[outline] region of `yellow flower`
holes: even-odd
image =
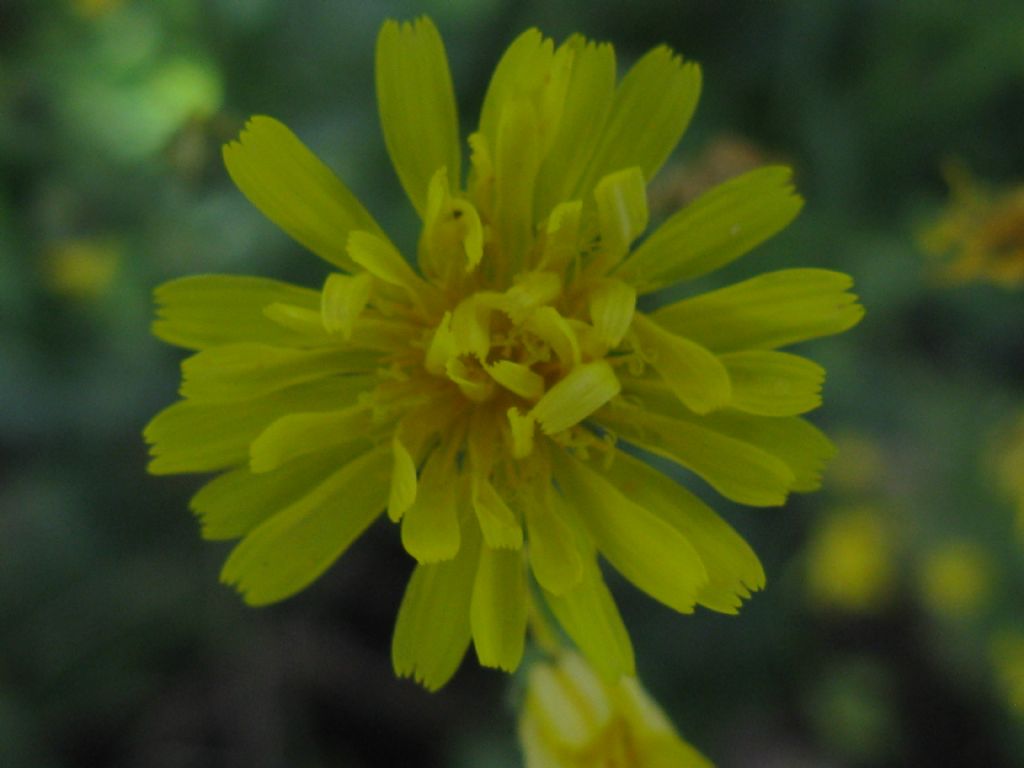
[[[95,19],[117,10],[120,6],[124,4],[124,0],[72,0],[72,5],[76,12],[85,18]]]
[[[1015,714],[1024,717],[1024,632],[1013,629],[1004,629],[994,633],[990,647],[990,654],[997,681],[1004,694],[1011,709]]]
[[[964,618],[976,613],[988,600],[991,594],[993,577],[992,558],[981,546],[966,540],[953,540],[936,547],[927,552],[921,564],[919,578],[923,600],[934,613],[952,618]]]
[[[895,581],[894,556],[891,533],[877,512],[870,508],[857,508],[832,515],[823,520],[809,542],[807,584],[811,601],[822,607],[835,608],[852,612],[868,612],[879,608],[889,596]]]
[[[62,241],[53,245],[44,253],[43,262],[44,278],[48,286],[54,293],[71,298],[85,300],[98,298],[108,291],[117,274],[122,256],[122,247],[114,239],[86,238]]]
[[[603,680],[579,655],[564,652],[555,664],[536,663],[529,671],[524,707],[520,720],[519,733],[527,768],[711,768],[711,763],[678,735],[665,715],[634,677],[626,676],[613,683]]]
[[[944,267],[944,276],[955,282],[986,281],[1010,287],[1018,287],[1024,284],[1024,184],[998,193],[975,180],[965,168],[954,164],[945,169],[953,198],[946,209],[934,224],[923,232],[920,239],[925,250],[938,255],[951,255],[951,259]]]
[[[741,537],[694,495],[617,446],[619,438],[687,468],[733,501],[758,506],[781,505],[791,491],[815,490],[832,444],[799,415],[818,406],[824,372],[816,363],[776,348],[848,329],[862,317],[846,275],[818,269],[777,271],[648,312],[637,310],[637,297],[728,264],[787,225],[802,206],[785,167],[757,170],[713,189],[635,244],[647,225],[646,184],[673,150],[695,109],[700,72],[662,46],[642,57],[616,87],[613,48],[573,36],[557,48],[534,29],[515,39],[494,73],[470,147],[465,182],[453,91],[444,48],[433,24],[384,24],[377,44],[377,92],[386,146],[422,227],[413,267],[344,184],[281,123],[259,116],[223,151],[228,171],[243,193],[274,223],[336,268],[319,291],[255,277],[203,276],[179,279],[157,288],[156,336],[198,352],[183,362],[182,400],[158,415],[146,429],[154,473],[221,472],[191,502],[209,539],[241,538],[221,574],[253,605],[284,599],[312,583],[386,508],[416,566],[400,609],[393,644],[395,670],[436,689],[450,678],[472,641],[481,664],[511,670],[520,663],[528,614],[538,597],[595,666],[611,679],[634,671],[631,643],[598,566],[598,553],[640,589],[682,613],[700,604],[730,614],[765,580],[760,563]]]

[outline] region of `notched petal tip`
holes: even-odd
[[[248,121],[236,140],[227,143],[221,150],[225,165],[236,186],[257,209],[299,243],[327,261],[347,271],[352,271],[353,264],[344,252],[345,237],[352,228],[381,232],[376,222],[337,176],[286,126],[271,117],[255,116]]]
[[[410,201],[421,216],[426,212],[429,179],[438,168],[447,166],[453,185],[460,180],[461,152],[458,137],[457,111],[446,51],[440,33],[428,17],[420,17],[414,21],[400,23],[390,20],[383,25],[377,39],[376,62],[376,83],[379,113],[386,145],[396,171]]]

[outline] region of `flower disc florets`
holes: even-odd
[[[402,185],[423,223],[415,258],[406,260],[349,190],[282,123],[256,116],[224,152],[227,169],[243,193],[274,223],[337,268],[318,292],[260,278],[212,276],[179,279],[158,288],[157,336],[198,352],[183,363],[182,400],[158,415],[147,428],[155,472],[222,471],[192,499],[208,538],[242,538],[222,572],[255,605],[286,598],[313,582],[386,509],[417,564],[399,611],[392,650],[396,670],[435,688],[451,677],[472,641],[481,664],[512,670],[520,663],[527,621],[552,616],[598,671],[612,680],[634,671],[631,643],[597,563],[598,553],[638,587],[675,610],[691,612],[697,604],[729,613],[765,581],[759,561],[744,541],[697,497],[621,448],[626,443],[673,461],[734,501],[757,506],[781,505],[791,491],[812,491],[832,445],[800,415],[818,406],[824,372],[816,363],[777,348],[847,329],[862,317],[847,276],[815,268],[770,273],[643,313],[636,298],[727,265],[787,225],[802,206],[785,167],[756,170],[713,189],[644,236],[648,223],[646,186],[676,145],[693,113],[700,87],[700,70],[661,47],[640,58],[617,86],[613,49],[573,36],[557,48],[533,29],[519,37],[502,57],[488,89],[465,176],[452,86],[441,38],[429,21],[384,24],[377,47],[377,89],[385,140]]]

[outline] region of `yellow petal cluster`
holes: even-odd
[[[472,643],[481,664],[513,671],[519,665],[529,616],[550,614],[600,673],[610,680],[634,673],[633,646],[599,568],[600,556],[651,597],[683,613],[700,605],[730,614],[765,581],[760,562],[741,537],[696,496],[636,457],[634,447],[660,456],[694,474],[733,501],[760,506],[781,505],[790,493],[814,490],[833,447],[802,415],[820,404],[821,367],[778,347],[847,330],[863,315],[846,275],[819,269],[788,269],[687,298],[650,313],[639,309],[640,296],[727,265],[786,226],[802,207],[785,167],[758,169],[717,187],[645,234],[650,224],[645,188],[677,144],[697,106],[701,70],[661,46],[638,60],[617,85],[613,48],[573,36],[558,46],[533,29],[516,38],[497,65],[464,155],[445,49],[432,22],[385,23],[378,39],[376,83],[384,138],[398,177],[423,224],[415,254],[403,254],[349,190],[287,127],[269,117],[254,117],[223,153],[229,173],[244,195],[274,223],[334,268],[318,291],[256,277],[202,276],[179,279],[157,288],[156,336],[195,352],[183,364],[182,400],[156,416],[146,429],[154,473],[216,472],[191,503],[208,538],[241,538],[222,575],[253,605],[286,598],[315,580],[384,510],[399,528],[402,544],[417,563],[398,613],[393,645],[394,668],[433,689],[446,683]]]
[[[635,677],[626,676],[612,683],[603,679],[577,654],[565,652],[553,663],[537,663],[530,667],[519,731],[527,768],[693,768],[711,768],[711,763],[679,736],[665,715]]]
[[[999,191],[973,177],[965,167],[951,163],[944,171],[952,192],[950,201],[934,222],[921,233],[920,240],[924,250],[946,258],[941,274],[948,280],[958,283],[981,281],[1013,288],[1024,286],[1024,185],[1018,184]]]

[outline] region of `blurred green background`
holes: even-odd
[[[175,397],[181,353],[150,337],[151,288],[170,277],[203,272],[251,273],[321,285],[326,268],[264,220],[229,183],[218,150],[254,112],[282,119],[348,182],[401,244],[415,242],[414,218],[387,163],[373,95],[373,41],[383,18],[432,14],[447,42],[466,135],[493,66],[508,41],[531,24],[559,39],[574,31],[614,42],[623,65],[662,41],[703,65],[705,90],[693,127],[652,191],[652,206],[663,215],[709,183],[763,161],[791,162],[808,206],[788,231],[706,284],[729,282],[772,268],[819,265],[852,273],[869,314],[855,331],[804,350],[829,368],[825,407],[814,416],[841,444],[824,491],[775,510],[744,510],[712,502],[752,542],[764,561],[770,584],[736,616],[678,616],[614,581],[637,650],[641,677],[687,737],[721,766],[1011,766],[1024,764],[1024,544],[1011,497],[1001,490],[998,465],[1024,405],[1024,291],[940,281],[915,240],[948,200],[940,165],[954,157],[994,184],[1024,183],[1024,3],[947,0],[738,2],[476,0],[360,2],[353,0],[0,0],[0,765],[6,768],[135,767],[516,766],[516,682],[468,662],[443,693],[432,695],[392,676],[388,653],[392,623],[411,564],[386,520],[379,523],[313,588],[277,607],[250,610],[216,579],[228,546],[201,541],[186,504],[200,479],[148,477],[141,426]]]

